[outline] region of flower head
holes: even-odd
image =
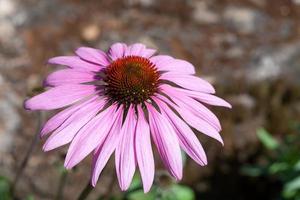
[[[229,103],[213,95],[215,91],[211,84],[204,80],[195,76],[195,69],[189,62],[164,55],[155,55],[155,50],[147,48],[142,44],[135,44],[128,46],[122,43],[113,44],[107,53],[97,49],[82,47],[76,50],[76,56],[64,56],[51,58],[48,63],[66,66],[66,68],[52,73],[45,79],[45,85],[49,87],[47,91],[33,97],[25,102],[25,108],[31,110],[48,110],[65,108],[46,122],[41,132],[42,137],[49,136],[43,147],[43,151],[48,151],[64,145],[70,143],[65,162],[65,167],[69,169],[75,166],[93,151],[93,162],[91,182],[95,187],[100,174],[113,152],[115,152],[115,159],[116,171],[121,189],[125,191],[129,187],[137,165],[141,175],[145,192],[149,191],[153,182],[155,170],[151,141],[152,139],[167,170],[179,181],[182,177],[182,166],[181,149],[200,165],[207,165],[207,159],[204,151],[192,128],[223,143],[219,133],[221,129],[219,120],[204,104],[227,107],[231,107]]]

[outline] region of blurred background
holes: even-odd
[[[89,180],[91,162],[89,157],[72,171],[66,171],[62,168],[66,147],[43,154],[41,147],[44,142],[35,137],[39,125],[52,114],[26,112],[22,106],[23,100],[40,89],[44,77],[54,69],[45,64],[49,57],[61,55],[71,55],[78,46],[88,46],[106,49],[113,43],[120,41],[127,43],[141,42],[151,47],[159,49],[159,53],[169,54],[175,57],[188,60],[196,66],[197,74],[211,82],[216,87],[217,95],[227,100],[233,105],[233,109],[211,108],[221,120],[223,127],[222,135],[225,143],[224,147],[211,139],[198,135],[208,155],[208,166],[202,168],[189,158],[185,159],[184,179],[177,185],[162,171],[158,171],[153,190],[145,196],[140,190],[139,175],[135,179],[130,191],[122,194],[115,180],[114,162],[110,161],[102,174],[97,186],[88,199],[110,199],[149,200],[153,199],[190,200],[194,199],[211,200],[225,199],[232,200],[264,199],[269,200],[300,200],[300,31],[300,0],[294,0],[104,0],[0,0],[0,200],[19,199],[31,200],[36,199],[76,199],[82,189]],[[27,153],[31,147],[32,153],[22,175],[15,181]]]

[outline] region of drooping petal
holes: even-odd
[[[199,131],[217,140],[222,144],[224,144],[222,139],[218,131],[216,130],[205,121],[196,116],[187,109],[183,108],[180,108],[179,111],[182,116],[191,126],[195,128]],[[197,121],[194,120],[196,119]]]
[[[78,104],[77,104],[62,111],[55,115],[46,122],[43,127],[40,133],[40,136],[43,137],[47,135],[51,132],[57,128],[69,117],[77,110],[79,109],[79,108]]]
[[[134,147],[134,137],[136,125],[136,117],[133,106],[130,106],[125,120],[123,126],[121,130],[121,134],[122,136],[120,140],[120,142],[117,146],[115,153],[115,158],[116,170],[120,187],[122,191],[123,191],[127,190],[130,185],[131,182],[134,174],[136,165]]]
[[[91,85],[69,84],[67,85],[63,85],[52,88],[48,90],[25,101],[24,108],[30,110],[48,110],[60,108],[70,105],[93,94],[95,94],[96,90],[96,86]]]
[[[116,112],[116,119],[109,133],[105,139],[104,142],[100,143],[99,144],[97,148],[94,152],[92,170],[92,174],[91,183],[95,188],[95,186],[102,171],[116,147],[119,143],[120,139],[122,136],[121,129],[123,112],[123,108],[119,108]]]
[[[219,120],[213,112],[212,112],[202,104],[199,102],[185,95],[178,91],[174,90],[174,87],[167,85],[160,86],[164,92],[172,98],[173,101],[180,107],[185,107],[197,116],[203,119],[218,131],[222,130],[221,129],[221,125]]]
[[[84,60],[94,63],[99,64],[102,66],[108,66],[110,63],[106,54],[106,53],[99,49],[96,49],[88,47],[81,47],[77,49],[76,52],[77,55]]]
[[[215,139],[221,143],[222,145],[224,144],[222,139],[218,131],[214,130],[216,129],[214,128],[205,121],[194,114],[189,109],[185,107],[181,107],[175,104],[165,97],[161,95],[157,95],[160,99],[172,106],[182,117],[188,124],[200,132],[201,132],[206,135]]]
[[[110,47],[110,48],[108,52],[109,52],[108,54],[113,61],[119,58],[122,58],[124,55],[127,48],[127,45],[123,43],[116,43],[114,44]]]
[[[98,65],[82,60],[80,57],[76,56],[57,56],[59,57],[54,57],[48,60],[48,63],[52,64],[63,65],[77,70],[90,71],[98,71],[102,69],[104,67],[99,65]]]
[[[43,127],[40,133],[40,136],[43,137],[47,135],[51,132],[58,128],[60,126],[73,114],[79,109],[97,98],[97,96],[83,102],[79,102],[63,110],[49,119],[43,126]]]
[[[44,84],[47,86],[57,86],[65,84],[76,84],[88,82],[91,82],[95,80],[95,74],[88,72],[81,71],[70,69],[66,69],[62,70],[56,71],[52,73],[45,79]]]
[[[141,176],[143,184],[144,191],[145,193],[149,191],[152,185],[154,178],[154,171],[155,171],[153,154],[151,145],[150,130],[149,125],[146,120],[142,109],[141,106],[137,106],[138,114],[138,118],[135,135],[135,150],[137,162]]]
[[[106,137],[110,130],[116,117],[115,109],[116,111],[116,105],[113,105],[108,108],[100,113],[95,117],[80,130],[75,137],[72,142],[68,150],[65,161],[65,166],[68,170],[73,167],[77,164],[83,159],[100,144],[101,144]]]
[[[204,93],[200,92],[192,91],[179,88],[174,88],[174,90],[177,90],[179,92],[186,94],[186,95],[194,98],[204,103],[211,105],[217,106],[221,106],[230,108],[232,107],[229,103],[222,99],[214,95]]]
[[[204,150],[198,139],[193,132],[190,127],[175,114],[164,102],[154,97],[152,98],[157,102],[163,113],[168,117],[169,121],[172,125],[178,137],[180,144],[180,145],[185,152],[194,160],[198,163],[198,164],[203,166],[207,164],[207,158]]]
[[[63,128],[59,128],[51,134],[51,135],[47,140],[43,147],[44,152],[45,151],[49,151],[61,146],[62,146],[70,142],[74,137],[79,130],[89,121],[100,111],[104,104],[104,100],[96,100],[98,101],[93,101],[85,106],[83,106],[64,122],[67,124]]]
[[[215,90],[212,85],[208,82],[198,77],[190,75],[175,73],[167,72],[169,73],[164,73],[161,75],[161,79],[170,81],[184,88],[191,90],[207,93],[215,93]]]
[[[161,158],[168,171],[179,181],[182,177],[182,161],[180,148],[178,139],[176,134],[173,128],[168,121],[165,116],[161,115],[153,106],[147,103],[146,105],[149,112],[149,116],[150,128],[153,140],[157,148]]]
[[[195,74],[195,70],[194,66],[190,63],[186,61],[178,59],[174,59],[173,57],[164,55],[157,55],[159,56],[154,56],[150,58],[150,61],[155,64],[159,71],[165,71],[174,73],[179,74]]]

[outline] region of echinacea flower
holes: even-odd
[[[149,191],[153,182],[155,170],[151,139],[151,137],[167,170],[179,181],[182,177],[182,167],[181,149],[187,153],[197,163],[202,166],[207,164],[207,159],[204,151],[192,128],[223,143],[219,133],[222,129],[219,120],[204,104],[219,106],[231,107],[229,103],[220,98],[213,95],[215,91],[212,85],[206,81],[195,76],[195,69],[189,62],[164,55],[155,55],[155,50],[147,48],[142,44],[135,44],[128,46],[122,43],[116,43],[106,52],[96,49],[85,47],[81,47],[76,50],[76,56],[64,56],[51,58],[48,63],[66,66],[66,68],[51,73],[43,83],[50,89],[25,101],[25,108],[31,110],[48,110],[65,108],[46,122],[41,131],[41,137],[49,136],[43,147],[43,151],[48,151],[64,145],[70,143],[65,160],[65,166],[68,170],[76,165],[93,151],[93,158],[91,184],[95,186],[101,172],[112,154],[115,153],[116,172],[121,190],[128,189],[137,165],[140,172],[145,192]]]

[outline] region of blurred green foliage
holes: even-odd
[[[153,185],[151,190],[147,193],[145,194],[143,191],[141,182],[139,177],[135,176],[132,184],[128,191],[125,194],[125,199],[132,200],[158,200],[156,199],[163,200],[193,200],[195,199],[195,195],[192,189],[187,186],[177,184],[171,181],[166,185],[162,186],[158,183]]]
[[[14,199],[11,193],[11,182],[6,178],[2,176],[0,176],[0,200],[10,200]],[[23,199],[28,200],[34,200],[34,197],[31,195],[30,195]]]
[[[33,195],[29,195],[26,199],[27,200],[34,200],[34,196]]]
[[[274,137],[263,128],[257,129],[257,135],[260,141],[265,148],[263,155],[263,162],[259,164],[251,165],[247,165],[242,168],[242,173],[249,176],[258,177],[270,177],[278,179],[283,185],[281,194],[282,194],[281,199],[290,200],[300,200],[300,125],[295,126],[295,133],[284,136],[280,141]]]
[[[195,196],[193,190],[186,186],[181,185],[177,184],[171,184],[173,185],[168,188],[164,188],[164,189],[156,187],[155,185],[152,190],[149,192],[145,194],[142,189],[132,192],[128,195],[128,200],[154,200],[158,199],[163,200],[194,200]]]
[[[12,199],[10,193],[10,184],[8,180],[4,177],[1,177],[0,175],[0,200],[10,200]]]

